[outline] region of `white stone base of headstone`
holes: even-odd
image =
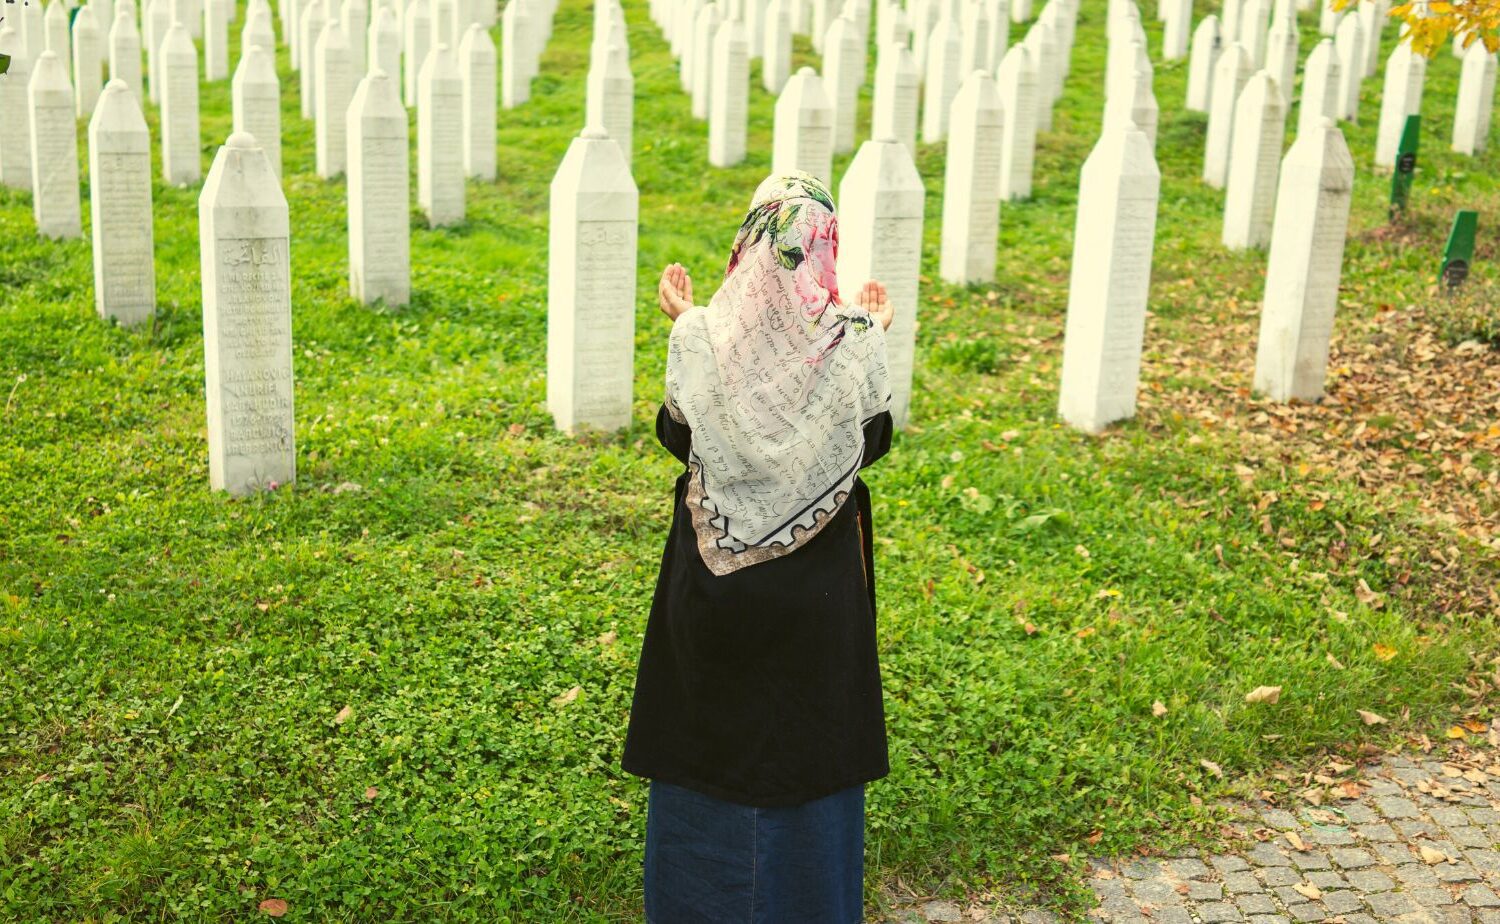
[[[940,270],[943,280],[959,285],[994,280],[1000,215],[999,206],[1000,180],[1004,134],[1004,110],[988,71],[974,71],[964,82],[953,102],[944,180]]]
[[[1485,49],[1482,43],[1476,41],[1464,54],[1454,120],[1452,149],[1456,152],[1472,156],[1486,150],[1495,96],[1496,72],[1496,56]]]
[[[91,223],[95,302],[99,316],[129,326],[151,319],[155,305],[150,134],[137,98],[122,81],[112,80],[101,95],[88,128]]]
[[[1277,188],[1277,180],[1285,132],[1286,111],[1281,92],[1267,71],[1262,70],[1249,80],[1237,99],[1226,190],[1222,236],[1223,245],[1232,250],[1263,247],[1269,243]]]
[[[777,172],[802,170],[827,183],[831,181],[833,142],[833,112],[821,78],[810,67],[803,67],[787,81],[775,105],[772,169]]]
[[[348,207],[350,296],[368,305],[381,300],[391,306],[407,305],[410,296],[409,150],[407,114],[400,101],[395,79],[376,69],[362,80],[348,107],[346,129],[348,141]]]

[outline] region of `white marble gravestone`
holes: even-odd
[[[249,134],[256,139],[274,174],[279,178],[282,174],[280,102],[280,87],[270,52],[258,46],[251,46],[245,49],[231,83],[232,121],[233,131]]]
[[[745,10],[745,17],[744,21],[746,29],[747,51],[752,61],[763,56],[766,14],[770,0],[748,0]]]
[[[1496,55],[1488,52],[1481,42],[1476,41],[1464,54],[1455,112],[1452,148],[1456,152],[1472,156],[1486,150],[1494,104],[1496,76]]]
[[[419,77],[432,46],[432,10],[430,0],[411,0],[403,13],[402,22],[403,86],[405,103],[408,108],[417,107],[420,111],[419,92]],[[524,5],[519,2],[508,3],[504,16],[505,24],[502,28],[502,42],[507,42],[511,31],[510,22],[517,17],[512,14],[512,8],[520,12]],[[523,89],[517,98],[513,89],[502,84],[502,94],[512,89],[512,102],[506,102],[507,108],[526,99],[529,94],[529,82],[522,79]],[[524,68],[519,71],[524,75]]]
[[[300,67],[300,25],[303,8],[309,0],[278,0],[278,4],[283,38],[288,48],[288,60],[291,71],[296,72]]]
[[[71,84],[61,57],[47,49],[37,59],[28,83],[30,163],[33,213],[40,236],[56,239],[80,237],[82,233],[75,107]]]
[[[1038,94],[1037,98],[1036,121],[1039,132],[1051,131],[1055,97],[1052,91],[1056,84],[1055,75],[1061,63],[1056,60],[1058,48],[1053,31],[1043,21],[1038,21],[1029,29],[1024,42],[1030,51],[1037,77]]]
[[[110,78],[121,80],[136,94],[138,101],[144,101],[147,97],[143,94],[141,55],[141,38],[133,16],[125,9],[119,9],[116,14],[115,20],[110,29],[108,43],[109,69]]]
[[[711,56],[712,79],[710,89],[709,136],[709,163],[717,167],[728,167],[739,163],[745,158],[748,114],[749,70],[748,45],[743,24],[733,19],[728,19],[721,24],[713,45]]]
[[[171,24],[170,11],[171,0],[147,0],[144,10],[144,47],[147,63],[149,98],[152,103],[160,103],[162,79],[159,69],[161,60],[160,47],[167,30]]]
[[[1235,42],[1226,48],[1216,64],[1209,115],[1206,132],[1203,178],[1213,188],[1223,188],[1226,182],[1236,103],[1239,93],[1251,75],[1251,61],[1244,47]]]
[[[137,98],[122,81],[112,80],[102,92],[88,129],[91,222],[95,302],[99,316],[129,326],[151,319],[155,306],[150,135]]]
[[[1280,90],[1267,70],[1261,70],[1247,82],[1237,101],[1226,187],[1222,235],[1222,243],[1231,250],[1263,247],[1269,243],[1277,188],[1277,180],[1285,133],[1286,107]]]
[[[252,9],[247,12],[241,34],[241,50],[253,45],[263,48],[274,56],[276,48],[275,36],[272,15],[268,10]]]
[[[1037,129],[1038,85],[1032,50],[1022,42],[1008,49],[997,70],[997,88],[1004,113],[1004,122],[1000,182],[1000,196],[1002,200],[1022,200],[1031,196]]]
[[[347,153],[346,122],[345,117],[353,91],[354,79],[348,41],[338,18],[328,18],[314,46],[315,102],[315,169],[318,176],[329,180],[344,173]]]
[[[912,55],[904,45],[892,42],[882,46],[879,50],[873,92],[872,136],[883,138],[894,138],[905,146],[913,159],[917,152],[917,130],[920,89],[920,81]]]
[[[1083,166],[1080,182],[1062,361],[1059,414],[1070,426],[1095,434],[1111,423],[1134,416],[1147,307],[1160,182],[1160,174],[1145,133],[1133,128],[1116,126],[1102,136]]]
[[[992,69],[997,68],[1010,44],[1010,0],[984,0],[988,9],[989,32],[989,50],[988,67]]]
[[[477,23],[471,23],[465,31],[459,48],[459,58],[463,84],[463,150],[465,175],[488,181],[494,180],[497,174],[496,153],[497,142],[496,89],[497,56],[495,47],[488,31]]]
[[[69,34],[70,23],[68,9],[62,0],[52,0],[47,4],[43,17],[43,50],[51,50],[57,55],[63,66],[65,75],[70,75],[72,70],[71,44]]]
[[[1380,53],[1381,29],[1386,15],[1377,0],[1371,2],[1360,2],[1351,9],[1358,17],[1360,22],[1361,44],[1364,55],[1364,68],[1362,72],[1362,78],[1373,76],[1379,67]]]
[[[219,0],[209,0],[203,4],[204,77],[205,81],[217,81],[229,78],[229,24],[227,18],[227,10]]]
[[[993,80],[988,71],[976,70],[965,80],[953,102],[944,178],[940,268],[942,279],[960,285],[994,280],[999,223],[1000,184],[1005,114]]]
[[[1245,0],[1241,13],[1237,40],[1244,46],[1250,55],[1253,67],[1257,69],[1263,68],[1266,60],[1268,33],[1268,19],[1271,5],[1269,0]]]
[[[212,489],[242,495],[295,481],[295,463],[288,207],[280,185],[252,136],[236,131],[218,151],[199,199],[199,221],[210,481]]]
[[[340,10],[340,23],[349,46],[351,64],[350,69],[356,83],[368,72],[368,32],[370,12],[366,0],[343,0]]]
[[[71,35],[72,51],[71,57],[72,81],[75,91],[76,114],[80,119],[91,115],[100,91],[102,70],[101,63],[102,42],[92,8],[83,5],[75,16]]]
[[[1202,20],[1194,31],[1189,62],[1185,110],[1208,113],[1212,97],[1212,87],[1215,67],[1222,50],[1217,16],[1209,15]]]
[[[300,114],[302,118],[312,120],[316,118],[316,83],[317,79],[316,50],[318,40],[328,19],[328,8],[332,5],[331,0],[309,0],[299,7],[301,18],[299,24],[298,74]]]
[[[1152,85],[1153,73],[1147,68],[1141,67],[1124,76],[1119,87],[1108,95],[1103,116],[1103,125],[1106,132],[1112,124],[1124,125],[1133,124],[1145,133],[1154,153],[1159,119],[1159,106],[1154,94]]]
[[[1167,0],[1162,49],[1163,61],[1176,61],[1188,56],[1192,32],[1192,0]]]
[[[891,326],[886,332],[887,358],[892,398],[890,411],[897,427],[905,426],[909,418],[923,230],[925,190],[908,148],[890,135],[863,143],[843,176],[838,192],[841,240],[838,262],[839,285],[846,293],[859,293],[865,282],[876,279],[885,285],[894,314]]]
[[[1283,104],[1290,110],[1299,54],[1299,42],[1297,24],[1293,15],[1274,21],[1269,34],[1265,62],[1265,67],[1281,93]]]
[[[824,54],[826,32],[838,11],[835,0],[802,0],[810,9],[810,38],[814,53]]]
[[[465,217],[465,182],[462,143],[462,82],[453,53],[446,46],[436,45],[430,52],[419,79],[418,130],[418,202],[432,227],[462,223]]]
[[[410,296],[409,148],[407,112],[401,104],[396,79],[377,68],[362,79],[347,110],[348,165],[347,170],[350,296],[368,305],[380,300],[393,307],[408,304]]]
[[[1325,119],[1317,128],[1298,138],[1283,161],[1267,269],[1253,387],[1274,401],[1315,400],[1322,396],[1331,334],[1336,309],[1355,168],[1342,135],[1332,120]]]
[[[780,96],[790,77],[792,42],[789,7],[793,0],[770,0],[766,13],[764,41],[762,48],[762,84],[767,93]]]
[[[829,25],[823,45],[823,79],[834,113],[834,128],[833,145],[835,154],[855,150],[855,128],[861,78],[858,50],[861,37],[856,34],[857,25],[852,17],[840,16]]]
[[[521,0],[510,0],[502,12],[501,59],[501,105],[509,110],[528,101],[530,97],[530,34],[532,27],[530,14]]]
[[[617,142],[628,165],[632,162],[633,144],[634,82],[626,46],[617,41],[612,41],[602,49],[594,60],[587,79],[585,124],[602,125],[607,135]]]
[[[1012,23],[1021,24],[1030,20],[1032,15],[1032,0],[1012,0],[1010,7],[1010,14]]]
[[[1409,44],[1402,42],[1397,45],[1387,60],[1376,139],[1374,162],[1377,166],[1394,168],[1401,135],[1407,117],[1421,113],[1425,76],[1426,60],[1423,56],[1413,53]]]
[[[631,422],[638,218],[638,191],[617,144],[598,127],[589,127],[572,142],[551,184],[548,265],[547,403],[558,429],[571,432],[581,425],[612,431]]]
[[[11,24],[0,24],[0,49],[11,56],[8,73],[0,77],[0,124],[6,127],[0,134],[0,183],[11,188],[30,191],[32,187],[29,117],[30,106],[28,89],[32,70],[32,61],[26,54],[18,32]]]
[[[979,0],[968,0],[961,8],[960,23],[960,40],[961,44],[960,61],[960,73],[969,73],[977,69],[992,70],[993,66],[988,62],[989,50],[989,33],[990,29],[987,9],[985,4]]]
[[[1337,28],[1342,12],[1333,9],[1332,0],[1317,0],[1319,12],[1319,31],[1321,35],[1328,37],[1335,37]]]
[[[381,70],[399,85],[402,79],[401,60],[401,35],[399,23],[393,9],[379,4],[375,9],[367,35],[367,71]]]
[[[708,3],[700,11],[694,29],[694,35],[691,46],[691,55],[685,55],[684,61],[689,70],[689,86],[691,113],[695,119],[708,119],[711,88],[713,46],[721,20],[720,3]]]
[[[180,21],[168,28],[162,39],[159,55],[162,81],[161,104],[161,139],[163,180],[170,185],[187,185],[199,182],[201,175],[197,54],[187,29]]]
[[[1357,121],[1359,100],[1363,71],[1364,52],[1363,37],[1358,17],[1354,15],[1346,15],[1340,20],[1335,40],[1335,47],[1339,60],[1340,87],[1339,100],[1339,117],[1344,120]]]
[[[831,182],[831,166],[833,150],[833,112],[821,79],[810,67],[803,67],[787,81],[776,103],[774,112],[773,171],[780,172],[802,170],[815,176],[826,183]]]
[[[1342,84],[1339,59],[1333,40],[1324,38],[1308,57],[1304,66],[1297,129],[1297,137],[1320,129],[1322,118],[1338,119],[1340,113],[1339,104]]]
[[[933,28],[927,42],[927,60],[923,89],[922,141],[929,144],[940,142],[946,138],[951,105],[963,77],[961,70],[961,39],[957,20],[944,14]]]

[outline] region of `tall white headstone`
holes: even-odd
[[[932,29],[927,44],[927,63],[923,88],[922,139],[924,143],[935,143],[946,139],[951,104],[963,77],[960,69],[961,45],[958,22],[946,13]]]
[[[558,428],[569,432],[582,425],[608,430],[618,429],[630,423],[632,395],[638,217],[638,191],[618,146],[597,127],[589,127],[573,141],[551,184],[548,270],[547,404]]]
[[[1162,56],[1164,61],[1176,61],[1188,56],[1192,31],[1192,0],[1166,0],[1166,16],[1163,35]]]
[[[770,0],[766,13],[764,43],[762,50],[762,85],[767,92],[774,95],[781,95],[790,75],[792,43],[789,6],[794,0]]]
[[[1121,77],[1120,85],[1109,93],[1104,110],[1104,127],[1106,131],[1113,124],[1125,125],[1133,124],[1145,133],[1154,153],[1159,119],[1159,108],[1152,86],[1153,72],[1147,68],[1139,68]]]
[[[89,126],[90,199],[95,301],[99,316],[130,326],[153,317],[155,305],[150,137],[137,97],[122,81],[112,80],[102,92]]]
[[[74,19],[71,37],[72,45],[71,59],[73,71],[72,80],[75,90],[76,115],[81,118],[91,115],[101,88],[101,59],[102,43],[92,8],[85,6],[80,8]]]
[[[253,45],[261,47],[274,56],[276,48],[275,35],[272,14],[264,10],[252,9],[247,12],[241,34],[241,50]]]
[[[1299,42],[1297,24],[1293,14],[1277,19],[1273,24],[1268,37],[1265,67],[1281,92],[1284,105],[1290,108],[1299,54]]]
[[[47,4],[44,15],[43,39],[43,49],[55,52],[64,68],[64,75],[71,74],[72,69],[69,15],[63,0],[52,0]]]
[[[218,151],[198,201],[210,479],[211,488],[241,495],[295,481],[295,461],[288,208],[280,184],[252,136],[236,131]]]
[[[1317,129],[1299,137],[1283,161],[1267,270],[1253,387],[1275,401],[1316,400],[1323,395],[1329,343],[1335,314],[1355,168],[1342,134],[1331,120],[1324,120]]]
[[[743,24],[729,18],[720,25],[712,50],[712,73],[709,127],[709,163],[717,167],[727,167],[740,163],[745,157],[748,114],[748,92],[749,74],[748,47]]]
[[[1387,60],[1376,140],[1375,161],[1376,166],[1394,167],[1401,134],[1407,117],[1421,112],[1425,75],[1426,57],[1413,53],[1409,44],[1403,41],[1397,45]]]
[[[1029,29],[1024,42],[1030,51],[1037,77],[1038,100],[1036,121],[1039,132],[1051,131],[1055,98],[1052,90],[1056,85],[1056,74],[1062,63],[1057,60],[1058,48],[1053,31],[1044,21],[1038,21]]]
[[[120,9],[109,32],[109,71],[111,79],[121,80],[136,94],[138,101],[144,101],[141,59],[141,38],[134,19],[128,10]]]
[[[393,10],[385,5],[379,5],[375,8],[367,37],[367,71],[380,70],[399,83],[402,79],[401,62],[401,35],[399,23]]]
[[[1215,68],[1212,97],[1206,133],[1203,178],[1213,188],[1223,188],[1226,182],[1236,103],[1241,90],[1251,75],[1251,60],[1243,47],[1236,43],[1227,47],[1220,56]]]
[[[229,77],[229,36],[228,9],[218,0],[208,0],[203,5],[204,18],[203,29],[204,53],[204,80],[209,81],[223,80]]]
[[[308,0],[301,8],[301,19],[299,27],[299,99],[301,117],[309,120],[316,119],[316,91],[317,71],[316,52],[317,44],[328,18],[326,11],[332,0]]]
[[[502,11],[501,60],[501,104],[507,109],[511,109],[528,101],[530,97],[530,34],[532,27],[530,16],[523,1],[511,0]]]
[[[1495,96],[1496,70],[1496,56],[1485,49],[1482,43],[1476,41],[1464,53],[1454,120],[1452,147],[1454,151],[1472,156],[1486,150]]]
[[[774,114],[773,171],[780,172],[802,170],[827,183],[831,180],[833,144],[833,112],[821,79],[810,67],[803,67],[787,81],[776,103]]]
[[[171,185],[190,185],[201,179],[198,77],[196,50],[185,26],[178,22],[169,27],[162,40],[159,54],[162,79],[161,109],[162,168],[164,181]]]
[[[1264,67],[1266,59],[1268,34],[1268,18],[1271,5],[1270,0],[1245,0],[1241,13],[1238,35],[1238,41],[1245,46],[1251,58],[1252,66],[1258,69]]]
[[[633,146],[634,81],[626,47],[617,41],[611,41],[595,58],[587,80],[585,124],[602,125],[607,135],[618,143],[628,165],[632,162]]]
[[[462,223],[466,207],[462,139],[462,81],[452,52],[443,45],[434,47],[423,67],[419,82],[418,133],[418,201],[432,227]]]
[[[1373,0],[1373,2],[1363,2],[1356,5],[1351,9],[1352,13],[1358,16],[1360,22],[1361,44],[1364,54],[1364,69],[1361,77],[1372,77],[1378,69],[1380,57],[1381,27],[1386,16],[1380,0]]]
[[[477,23],[471,23],[464,33],[459,49],[460,65],[463,82],[463,139],[464,171],[467,176],[488,180],[496,179],[496,77],[497,61],[496,50],[488,31]]]
[[[1340,20],[1335,40],[1335,46],[1339,59],[1340,84],[1339,117],[1352,122],[1357,121],[1359,98],[1363,74],[1364,48],[1361,27],[1357,15],[1346,15]]]
[[[1017,200],[1030,198],[1031,194],[1037,130],[1038,85],[1032,50],[1022,42],[1009,49],[1000,63],[997,73],[997,88],[1004,113],[1004,122],[1000,182],[1000,196],[1002,200]]]
[[[856,33],[857,25],[852,17],[840,16],[830,24],[823,45],[823,79],[834,113],[834,153],[842,153],[854,150],[855,128],[861,79],[859,55],[859,44],[863,39]]]
[[[1111,423],[1134,416],[1161,177],[1144,131],[1116,126],[1102,136],[1083,166],[1080,183],[1062,363],[1059,414],[1069,425],[1094,434]]]
[[[1263,247],[1269,243],[1285,129],[1286,111],[1281,92],[1267,70],[1261,70],[1249,80],[1236,103],[1231,155],[1228,171],[1222,235],[1223,245],[1232,250]]]
[[[356,82],[366,74],[368,69],[367,52],[368,21],[370,13],[366,0],[343,0],[340,10],[340,23],[349,46],[351,74]]]
[[[1202,20],[1194,31],[1190,57],[1185,107],[1189,111],[1208,113],[1212,97],[1212,87],[1215,68],[1222,49],[1217,16],[1209,15]]]
[[[960,285],[994,280],[997,256],[1000,186],[1005,113],[988,71],[974,71],[964,82],[953,102],[944,180],[940,270],[943,280]]]
[[[987,6],[989,25],[989,60],[988,67],[992,69],[998,67],[1006,51],[1010,46],[1010,0],[984,0]]]
[[[315,168],[318,176],[330,180],[344,173],[347,152],[346,115],[352,95],[354,82],[348,41],[338,18],[329,18],[325,23],[315,45],[313,71],[316,75],[315,90]]]
[[[846,293],[858,293],[866,281],[875,280],[884,284],[895,315],[886,333],[887,359],[892,394],[891,413],[897,427],[904,426],[909,418],[924,215],[925,189],[908,148],[888,135],[883,138],[864,142],[851,162],[841,182],[838,193],[841,241],[838,263],[839,283]]]
[[[1316,46],[1304,65],[1301,97],[1299,109],[1297,132],[1298,137],[1314,131],[1321,131],[1321,123],[1324,118],[1338,119],[1340,113],[1341,81],[1340,63],[1333,40],[1324,38]]]
[[[347,111],[348,165],[348,211],[350,286],[351,297],[368,304],[383,300],[390,307],[408,304],[410,296],[409,150],[407,113],[400,101],[396,80],[377,68],[360,82]]]
[[[160,49],[162,41],[171,23],[170,10],[171,0],[147,0],[144,10],[144,36],[148,75],[149,98],[152,103],[160,103],[163,80],[160,69],[161,59]]]
[[[721,20],[718,3],[708,3],[700,10],[694,29],[690,55],[683,57],[689,72],[689,88],[692,116],[698,119],[708,119],[710,102],[713,46]]]
[[[256,139],[274,174],[279,178],[282,174],[280,100],[280,87],[270,52],[258,45],[245,48],[231,83],[232,121],[233,131],[249,134]]]
[[[430,0],[412,0],[404,11],[402,20],[403,36],[403,85],[405,102],[408,108],[416,106],[420,111],[418,82],[420,74],[432,47],[432,14]],[[511,11],[512,6],[519,12],[524,6],[520,1],[508,4],[504,17],[507,25],[503,26],[502,41],[508,41],[510,20],[517,18]],[[507,108],[519,102],[524,102],[529,93],[529,81],[523,81],[524,90],[514,102],[506,102]],[[502,86],[502,93],[508,88]]]
[[[986,5],[978,0],[970,0],[961,8],[961,42],[960,65],[961,73],[969,73],[976,69],[992,70],[992,65],[988,62],[990,25]]]
[[[0,182],[11,188],[30,191],[32,187],[29,84],[33,69],[30,57],[26,54],[17,29],[7,23],[0,26],[0,48],[10,55],[10,66],[7,74],[0,76],[0,125],[6,126],[0,133]]]
[[[33,212],[39,235],[50,238],[74,238],[82,235],[75,107],[71,85],[61,57],[47,49],[37,60],[29,82],[29,125]]]
[[[875,76],[873,96],[872,136],[882,138],[893,138],[904,145],[913,159],[917,152],[917,128],[919,105],[920,81],[913,57],[904,45],[892,42],[882,46],[879,51]]]

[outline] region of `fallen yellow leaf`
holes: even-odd
[[[1373,712],[1361,709],[1356,711],[1365,725],[1371,725],[1386,724],[1388,720],[1381,716]]]
[[[1245,696],[1245,702],[1250,703],[1257,703],[1274,704],[1278,703],[1282,687],[1278,686],[1258,686]]]
[[[1200,760],[1200,765],[1212,775],[1217,778],[1223,779],[1223,773],[1222,769],[1217,763],[1207,760]]]
[[[1373,644],[1373,651],[1377,659],[1381,661],[1391,661],[1396,655],[1398,651],[1392,647],[1378,643]]]
[[[1293,886],[1294,890],[1310,899],[1316,899],[1320,898],[1322,894],[1320,889],[1316,886],[1310,883],[1298,883]]]
[[[577,699],[581,692],[581,686],[576,685],[565,692],[559,695],[552,700],[553,705],[561,706],[571,703]]]
[[[1166,706],[1159,700],[1153,701],[1152,712],[1154,716],[1159,718],[1167,714],[1168,710]]]
[[[1450,858],[1443,852],[1435,848],[1423,844],[1419,849],[1419,855],[1424,862],[1430,865],[1434,865],[1449,861]]]
[[[336,725],[341,725],[352,716],[352,706],[347,705],[340,709],[336,714],[333,720]]]
[[[288,912],[288,905],[286,901],[276,898],[270,898],[259,903],[259,910],[271,917],[282,917]]]
[[[1307,847],[1300,834],[1294,831],[1287,831],[1284,836],[1288,843],[1295,849],[1299,851],[1305,851]]]
[[[1446,730],[1446,737],[1453,739],[1462,739],[1466,737],[1467,733],[1461,726],[1455,725]]]

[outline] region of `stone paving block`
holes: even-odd
[[[1162,868],[1160,863],[1156,861],[1137,859],[1124,864],[1121,868],[1121,872],[1127,877],[1133,879],[1144,879],[1156,877],[1162,875]]]
[[[1417,864],[1417,857],[1407,844],[1398,842],[1397,843],[1381,844],[1375,845],[1375,850],[1385,864],[1394,865]]]
[[[1449,906],[1436,911],[1436,918],[1437,924],[1473,924],[1473,910],[1460,906]]]
[[[1050,912],[1037,909],[1025,911],[1020,918],[1021,924],[1058,924],[1058,920],[1056,916]]]
[[[1188,885],[1188,897],[1194,901],[1219,901],[1223,899],[1224,893],[1223,887],[1220,883],[1196,881],[1190,881]]]
[[[1379,924],[1375,919],[1366,914],[1352,914],[1344,916],[1344,924]]]
[[[1306,876],[1307,881],[1323,890],[1347,888],[1348,884],[1344,877],[1336,872],[1324,871],[1322,872],[1311,872]]]
[[[1403,796],[1388,795],[1377,797],[1374,801],[1379,812],[1387,818],[1392,819],[1407,819],[1420,817],[1420,812],[1415,802]]]
[[[1257,915],[1247,919],[1247,924],[1290,924],[1289,919],[1282,915],[1276,914],[1274,915]]]
[[[1262,886],[1253,873],[1247,872],[1226,873],[1224,877],[1224,886],[1227,891],[1234,894],[1257,893],[1262,892]]]
[[[1413,785],[1428,778],[1430,774],[1424,770],[1419,768],[1394,768],[1390,776],[1402,782]]]
[[[1258,843],[1245,856],[1253,864],[1264,867],[1291,866],[1291,861],[1284,852],[1268,843]]]
[[[1416,910],[1409,896],[1400,892],[1384,892],[1367,895],[1365,899],[1370,909],[1379,920],[1382,916],[1389,917],[1405,914]]]
[[[1492,910],[1482,909],[1478,911],[1478,921],[1482,924],[1500,924],[1500,911]]]
[[[1378,870],[1365,870],[1351,871],[1347,876],[1347,880],[1352,887],[1362,892],[1376,892],[1392,890],[1396,885],[1385,873]]]
[[[1310,838],[1314,843],[1324,846],[1338,847],[1351,845],[1357,842],[1355,837],[1347,830],[1340,828],[1329,828],[1325,829],[1313,829],[1310,833]]]
[[[1302,823],[1292,814],[1284,810],[1271,808],[1262,810],[1261,817],[1267,826],[1284,831],[1300,829]]]
[[[1261,879],[1267,887],[1289,886],[1301,881],[1301,876],[1294,870],[1288,867],[1268,867],[1260,870]]]
[[[1433,868],[1439,880],[1446,883],[1461,883],[1477,881],[1481,878],[1478,872],[1468,863],[1450,863],[1440,863]]]
[[[1233,855],[1211,857],[1211,863],[1220,873],[1227,874],[1239,872],[1250,869],[1249,865],[1243,858]]]
[[[1365,906],[1363,898],[1355,892],[1349,891],[1324,892],[1321,901],[1326,910],[1332,914],[1344,914],[1362,911]]]
[[[1401,796],[1405,791],[1397,784],[1388,780],[1371,780],[1366,791],[1371,797],[1388,797]]]
[[[1457,898],[1446,889],[1438,887],[1417,887],[1404,892],[1418,908],[1430,909],[1454,904]]]
[[[961,909],[955,902],[943,900],[926,902],[922,907],[922,914],[927,922],[961,922],[963,917]]]
[[[1353,802],[1339,807],[1345,819],[1354,824],[1362,824],[1378,822],[1381,818],[1369,807],[1359,802]]]
[[[1278,887],[1272,890],[1276,897],[1280,899],[1284,905],[1291,906],[1308,901],[1308,897],[1291,887]]]
[[[1383,823],[1361,825],[1356,828],[1356,833],[1365,840],[1375,842],[1392,842],[1398,839],[1397,833],[1390,825]]]
[[[1402,882],[1407,888],[1426,887],[1436,887],[1439,881],[1437,875],[1432,868],[1422,864],[1410,865],[1395,867],[1393,871],[1396,878]]]
[[[1170,860],[1167,865],[1171,872],[1180,879],[1189,879],[1204,878],[1212,875],[1212,871],[1209,866],[1198,859],[1193,858]]]
[[[1243,916],[1233,905],[1221,902],[1206,903],[1196,910],[1203,924],[1227,924],[1227,922],[1243,922]]]
[[[1359,869],[1373,865],[1375,861],[1368,851],[1360,849],[1335,849],[1330,852],[1331,860],[1338,866],[1344,869]]]
[[[1288,907],[1288,913],[1294,922],[1320,922],[1328,920],[1328,915],[1319,904],[1312,902],[1306,902]]]
[[[1488,876],[1500,877],[1500,852],[1490,849],[1470,849],[1464,851],[1464,856],[1478,869]]]
[[[1423,820],[1397,820],[1394,825],[1399,834],[1407,838],[1415,838],[1419,837],[1436,838],[1441,835],[1437,827]]]
[[[1465,826],[1461,827],[1452,827],[1445,829],[1453,841],[1465,847],[1480,849],[1489,847],[1492,843],[1485,829],[1473,826]]]
[[[1177,890],[1175,884],[1165,878],[1134,880],[1131,890],[1137,899],[1150,902],[1159,905],[1177,905],[1182,903],[1183,897]]]
[[[1330,868],[1330,862],[1328,856],[1320,852],[1310,851],[1294,851],[1291,855],[1291,859],[1294,865],[1303,870],[1325,870]]]
[[[1463,809],[1452,806],[1438,806],[1429,810],[1428,814],[1435,822],[1446,827],[1467,826],[1470,822],[1466,813]]]
[[[1467,808],[1466,812],[1474,824],[1486,825],[1491,824],[1500,824],[1500,813],[1491,807],[1478,807],[1476,808]]]
[[[1275,914],[1279,909],[1277,904],[1270,896],[1263,893],[1258,894],[1248,894],[1236,896],[1234,900],[1238,908],[1247,915],[1260,914]]]
[[[1196,924],[1190,912],[1182,907],[1167,907],[1157,909],[1150,918],[1151,924]]]

